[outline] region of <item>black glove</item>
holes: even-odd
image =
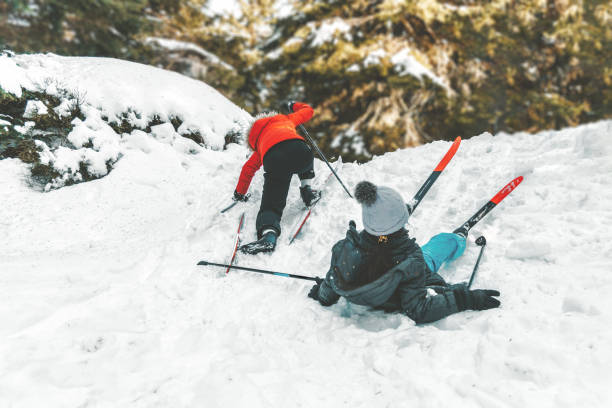
[[[308,294],[308,297],[318,301],[319,299],[319,292],[320,286],[323,281],[323,279],[321,278],[315,277],[316,284],[312,287]]]
[[[467,310],[485,310],[500,307],[500,301],[492,296],[500,296],[500,292],[496,290],[481,289],[473,290],[468,290],[467,287],[453,289],[457,306],[460,311]]]
[[[241,194],[236,191],[234,191],[233,199],[234,201],[238,201],[247,202],[250,196],[249,194]]]
[[[282,108],[288,112],[288,113],[292,113],[293,111],[293,106],[295,102],[296,101],[286,101],[285,103],[284,101]]]

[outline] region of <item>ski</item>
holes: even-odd
[[[307,221],[310,217],[315,206],[320,202],[322,198],[310,207],[305,209],[305,213],[303,217],[299,219],[292,229],[292,233],[289,237],[289,245],[292,244],[301,231],[303,227]],[[330,179],[334,176],[334,172],[338,172],[342,164],[341,158],[335,163],[335,170],[331,171],[321,186],[321,190],[323,190],[323,187],[327,185]]]
[[[523,176],[519,176],[510,182],[504,187],[490,200],[482,207],[470,218],[463,224],[458,228],[455,231],[461,232],[467,234],[472,227],[477,223],[485,216],[497,205],[515,189],[523,180]]]
[[[231,268],[236,256],[237,251],[240,244],[240,234],[243,227],[244,226],[245,212],[242,212],[239,219],[239,223],[234,244],[233,250],[231,254],[230,259],[227,266],[226,273],[227,274]]]
[[[417,192],[412,200],[410,204],[407,204],[409,214],[412,214],[418,205],[445,168],[450,161],[454,156],[458,149],[461,142],[461,138],[459,135],[454,141],[451,146],[447,152],[421,187]]]

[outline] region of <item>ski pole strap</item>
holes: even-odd
[[[292,278],[307,280],[318,282],[320,278],[301,275],[291,274],[260,269],[253,268],[243,267],[232,265],[215,263],[202,260],[196,265],[209,266],[215,266],[222,267],[230,269],[234,269],[247,271],[273,275]]]

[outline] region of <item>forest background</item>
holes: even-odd
[[[612,118],[612,3],[608,0],[407,0],[361,1],[277,0],[237,1],[220,13],[209,0],[4,0],[0,2],[0,50],[7,49],[17,53],[50,52],[62,55],[108,57],[127,59],[175,71],[206,82],[252,114],[267,109],[279,109],[283,100],[304,100],[315,107],[316,115],[307,127],[325,152],[331,155],[343,154],[344,160],[366,161],[374,155],[435,140],[450,140],[458,136],[467,137],[485,132],[534,132]]]

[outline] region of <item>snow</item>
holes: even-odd
[[[368,55],[364,58],[363,63],[366,68],[372,65],[377,65],[381,63],[381,61],[387,54],[385,50],[381,48],[378,48],[368,53]]]
[[[35,100],[31,100],[27,102],[23,116],[25,118],[32,118],[38,115],[45,115],[49,112],[47,108],[42,101]]]
[[[170,39],[154,37],[150,37],[145,40],[145,43],[154,44],[169,51],[190,51],[207,59],[213,63],[221,66],[230,71],[235,71],[235,68],[222,60],[216,55],[195,44],[188,42]]]
[[[8,25],[9,24],[14,26],[23,27],[30,27],[31,24],[28,20],[16,17],[12,15],[9,15],[6,21]]]
[[[353,64],[347,68],[347,72],[359,72],[360,70],[360,68],[358,64]]]
[[[239,18],[242,13],[239,1],[235,0],[208,0],[205,5],[204,10],[209,14],[213,16],[218,15],[222,15],[233,16]]]
[[[438,84],[443,87],[447,87],[442,79],[436,75],[422,64],[412,55],[412,50],[405,48],[391,56],[391,62],[398,70],[400,76],[411,75],[417,78],[421,78],[423,76],[430,78],[433,82]]]
[[[313,38],[311,43],[311,47],[319,47],[328,42],[336,42],[338,37],[344,38],[348,41],[350,41],[352,37],[350,33],[351,26],[343,20],[339,18],[335,18],[321,22],[318,28],[315,23],[307,23],[311,28]]]
[[[35,122],[31,121],[26,121],[23,126],[16,125],[12,127],[16,130],[16,131],[22,134],[26,134],[27,133],[35,126]]]
[[[24,71],[19,70],[14,60],[5,55],[0,55],[0,87],[6,92],[11,93],[21,98],[22,92],[21,85],[28,83]]]
[[[221,16],[239,18],[243,17],[243,13],[240,0],[208,0],[203,9],[206,14],[212,16]],[[275,0],[274,2],[263,4],[267,7],[272,10],[275,18],[285,18],[290,16],[295,13],[295,8],[292,0]]]
[[[367,155],[371,154],[368,151],[362,136],[355,127],[353,124],[350,128],[345,131],[343,135],[337,136],[332,140],[331,147],[335,149],[342,147],[341,153],[344,154],[352,153],[358,155]]]
[[[196,153],[202,148],[191,140],[180,136],[198,134],[206,147],[218,150],[225,146],[225,134],[238,128],[241,122],[250,120],[250,115],[232,103],[215,90],[202,82],[185,77],[176,73],[126,61],[106,58],[62,57],[53,54],[39,55],[0,56],[0,66],[6,77],[2,76],[0,84],[4,90],[19,96],[23,88],[58,97],[62,103],[53,110],[62,116],[66,116],[77,107],[85,117],[84,122],[77,118],[72,121],[73,129],[66,138],[77,149],[50,147],[41,142],[39,146],[44,152],[44,161],[55,169],[60,175],[44,186],[45,190],[62,187],[66,183],[83,180],[82,167],[90,174],[97,177],[105,176],[110,168],[123,154],[122,136],[112,129],[108,122],[121,123],[125,121],[135,127],[146,129],[153,120],[164,122],[160,126],[166,129],[163,140],[179,152]],[[47,113],[47,107],[40,101],[30,100],[26,105],[24,117],[30,118]],[[17,131],[27,135],[35,124],[28,122],[23,126],[14,126]],[[176,133],[170,120],[178,118],[182,121]]]
[[[449,89],[442,78],[438,76],[431,70],[417,60],[413,54],[413,50],[408,48],[404,48],[397,52],[391,55],[384,48],[375,48],[368,52],[362,62],[363,69],[372,66],[379,65],[387,57],[396,70],[399,76],[410,75],[420,79],[424,76],[429,78],[435,83],[447,89]],[[357,72],[361,70],[360,64],[353,64],[347,68],[347,72]]]
[[[279,47],[268,53],[264,56],[265,59],[274,60],[275,60],[281,57],[283,53],[283,48],[281,47]]]
[[[169,121],[172,116],[179,116],[185,125],[203,129],[202,136],[209,147],[216,149],[222,148],[224,143],[224,135],[236,125],[236,120],[247,120],[249,115],[222,96],[219,92],[200,81],[194,80],[176,73],[136,63],[108,58],[76,57],[64,57],[51,54],[18,55],[12,58],[0,55],[0,86],[6,91],[21,96],[21,87],[38,91],[42,90],[53,95],[60,88],[78,96],[86,104],[98,110],[100,115],[121,122],[122,115],[131,113],[134,124],[138,124],[137,116],[142,118],[142,123],[157,116],[163,121]]]
[[[225,152],[201,148],[194,154],[172,143],[181,139],[167,123],[153,127],[151,134],[136,130],[117,139],[122,158],[105,178],[42,193],[32,190],[25,180],[28,166],[15,159],[0,160],[0,249],[0,357],[0,406],[275,407],[285,406],[354,407],[410,406],[521,407],[606,407],[611,405],[612,279],[612,208],[612,149],[609,142],[612,120],[554,132],[482,135],[463,141],[459,151],[410,219],[409,232],[422,244],[437,232],[451,230],[463,222],[510,180],[522,174],[525,181],[476,226],[464,256],[441,270],[449,282],[467,281],[480,248],[471,241],[482,233],[488,243],[473,287],[501,290],[501,309],[463,312],[429,325],[417,326],[405,316],[372,311],[343,301],[328,309],[306,297],[312,283],[294,279],[196,266],[198,260],[227,261],[241,209],[247,212],[243,243],[255,238],[254,224],[261,197],[262,171],[253,179],[251,201],[221,216],[218,211],[230,198],[248,150],[232,143]],[[279,246],[273,255],[239,256],[237,264],[311,276],[323,276],[328,269],[331,245],[343,237],[350,218],[361,225],[360,209],[333,180],[298,241],[288,247],[287,232],[301,212],[297,177],[290,189]],[[409,201],[450,145],[441,141],[386,154],[362,165],[346,163],[339,172],[349,187],[364,179],[395,188]],[[155,87],[166,90],[164,101],[149,101],[140,94],[150,95],[150,80],[129,84],[131,107],[145,110],[156,104],[164,112],[177,109],[176,100],[195,95],[193,82],[177,78],[172,88],[160,81]],[[89,102],[108,96],[103,109],[124,103],[129,92],[103,93],[95,74],[109,79],[90,59],[81,59],[83,71],[90,70],[88,82],[77,72],[75,60],[67,59],[67,69],[74,77],[69,85],[85,84]],[[224,122],[241,111],[226,100],[215,98],[202,107],[198,120],[209,125],[214,137],[223,137]],[[70,135],[78,143],[108,131],[92,114]],[[54,70],[58,56],[41,57],[39,74]],[[125,65],[124,78],[142,72],[139,66]],[[317,175],[328,176],[325,165],[316,160]],[[102,146],[106,137],[96,136]]]
[[[277,0],[274,4],[274,14],[275,18],[280,19],[288,18],[297,13],[296,8],[295,2],[291,0]]]
[[[73,108],[75,108],[77,104],[77,101],[68,99],[65,99],[61,101],[60,105],[59,105],[53,109],[56,114],[61,117],[69,116],[69,115]]]
[[[281,57],[286,50],[299,47],[304,41],[302,38],[296,37],[291,37],[286,41],[279,47],[269,52],[265,56],[265,58],[271,60],[275,60]]]

